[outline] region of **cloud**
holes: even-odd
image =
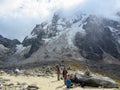
[[[39,22],[38,21],[34,19],[34,20],[27,18],[18,18],[10,17],[12,18],[5,17],[7,18],[0,18],[0,35],[4,35],[3,36],[11,39],[15,39],[16,38],[20,40],[21,42],[25,37],[25,36],[29,34],[31,32],[35,25],[35,23]]]
[[[8,0],[3,0],[1,4],[0,5],[0,15],[3,16],[3,15],[6,16],[20,17],[24,17],[23,16],[35,18],[42,17],[42,18],[48,16],[55,11],[56,11],[61,8],[63,9],[67,9],[71,7],[84,1],[85,0],[70,0],[72,1],[66,0],[50,0],[52,1],[48,0],[10,0],[12,1]]]
[[[22,17],[39,18],[41,17],[42,18],[49,16],[50,14],[60,9],[63,9],[63,11],[71,13],[75,13],[77,11],[81,11],[92,14],[107,15],[107,14],[111,15],[116,13],[116,11],[120,10],[120,0],[58,0],[60,1],[56,0],[2,0],[0,4],[0,16],[5,16],[3,17],[8,16],[6,17],[10,16],[17,17],[15,18]]]
[[[120,8],[120,0],[85,0],[85,3],[81,6],[81,10],[83,10],[88,13],[93,14],[101,15],[102,16],[107,16],[105,17],[109,16],[112,16],[116,14],[116,11],[117,13]]]
[[[22,41],[24,37],[30,33],[35,25],[39,23],[47,18],[50,18],[53,14],[55,12],[60,11],[61,13],[61,15],[68,17],[73,15],[77,13],[78,15],[80,12],[84,12],[88,14],[94,14],[103,16],[109,18],[113,18],[117,17],[115,15],[120,9],[120,0],[1,0],[0,3],[0,34],[2,34],[10,38],[17,38],[21,40]]]
[[[80,14],[80,12],[82,12],[88,14],[99,15],[103,17],[105,17],[111,19],[116,19],[114,18],[118,19],[118,17],[116,15],[117,12],[120,12],[120,0],[85,0],[81,1],[82,2],[74,5],[74,6],[67,8],[69,9],[63,9],[65,10],[61,13],[67,17],[71,16],[69,15]]]

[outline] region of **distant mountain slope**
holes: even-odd
[[[6,38],[1,35],[0,36],[0,60],[3,61],[1,60],[5,61],[5,57],[6,58],[12,55],[12,53],[13,55],[16,50],[16,45],[21,43],[16,39],[12,40]]]
[[[33,30],[30,35],[25,38],[23,42],[23,46],[27,46],[31,45],[31,48],[28,54],[24,55],[29,57],[35,52],[40,49],[41,50],[40,48],[44,46],[47,50],[48,53],[48,51],[52,53],[53,53],[56,51],[59,53],[64,52],[60,50],[64,49],[62,50],[68,49],[68,52],[72,50],[70,49],[75,49],[85,58],[95,60],[99,60],[103,59],[104,52],[108,53],[109,54],[115,58],[120,59],[120,50],[119,52],[120,46],[119,38],[120,28],[120,23],[116,21],[111,20],[93,15],[89,15],[81,14],[81,15],[68,20],[64,18],[62,18],[58,15],[54,15],[52,20],[48,22],[44,22],[39,25],[36,25],[36,26]],[[43,51],[42,53],[44,53]]]
[[[76,60],[85,64],[85,66],[87,62],[87,65],[98,70],[103,70],[107,72],[113,73],[118,76],[120,75],[118,67],[120,67],[120,21],[117,21],[102,17],[94,15],[89,15],[80,13],[80,14],[76,16],[76,15],[70,18],[66,18],[62,17],[58,14],[54,14],[53,18],[51,20],[45,21],[40,24],[36,25],[36,26],[33,30],[30,35],[26,36],[21,45],[18,45],[16,49],[17,50],[8,60],[7,58],[6,66],[21,66],[23,67],[27,65],[29,67],[33,66],[35,64],[40,64],[43,62],[50,62],[68,60]],[[116,72],[113,70],[116,69]]]

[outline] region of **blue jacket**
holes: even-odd
[[[68,88],[71,87],[71,80],[67,79],[66,81],[66,85]]]

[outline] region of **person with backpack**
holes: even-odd
[[[60,78],[60,72],[61,74],[59,66],[56,66],[56,67],[57,79],[59,82]]]
[[[69,75],[67,75],[66,83],[66,87],[69,88],[71,88],[73,85],[71,81],[71,76]]]
[[[65,67],[64,66],[63,73],[64,82],[65,86],[66,84],[67,73],[68,73]]]

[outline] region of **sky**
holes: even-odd
[[[67,17],[69,17],[69,16],[79,12],[84,12],[90,14],[94,14],[103,16],[111,19],[116,17],[115,15],[120,9],[120,0],[0,0],[0,35],[4,35],[2,36],[12,39],[18,38],[21,42],[25,37],[25,36],[29,35],[31,31],[32,31],[36,24],[40,24],[40,22],[41,22],[52,16],[54,12],[61,11],[62,9],[62,14]]]

